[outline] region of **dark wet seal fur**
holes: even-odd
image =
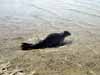
[[[42,40],[39,42],[35,44],[26,43],[22,43],[21,48],[22,50],[26,50],[37,49],[50,48],[52,48],[62,46],[66,44],[64,41],[64,38],[71,35],[71,33],[67,31],[63,31],[65,32],[57,33],[52,33],[47,36],[44,40]]]

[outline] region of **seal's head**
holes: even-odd
[[[72,34],[70,32],[66,31],[64,31],[64,36],[70,36]]]

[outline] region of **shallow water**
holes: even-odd
[[[9,18],[15,19],[17,16],[18,20],[20,17],[20,19],[25,18],[30,18],[30,19],[34,18],[38,20],[39,19],[40,19],[52,22],[53,21],[55,21],[57,19],[62,19],[66,21],[69,21],[70,20],[74,22],[79,22],[92,24],[96,26],[99,25],[100,21],[99,22],[100,18],[100,8],[99,10],[100,6],[100,0],[91,0],[93,1],[89,0],[57,0],[53,1],[49,0],[41,0],[43,1],[37,0],[29,0],[31,1],[23,0],[0,0],[0,15],[1,19],[0,20],[3,21],[1,20],[5,21],[10,19]]]
[[[100,63],[99,65],[100,59],[100,13],[100,0],[41,0],[0,0],[0,62],[7,60],[13,62],[14,62],[15,66],[22,65],[21,68],[27,68],[28,67],[21,63],[21,62],[26,63],[30,63],[30,68],[34,68],[33,65],[34,65],[41,71],[41,67],[44,73],[45,72],[48,66],[45,67],[43,64],[47,64],[47,62],[51,61],[51,68],[53,65],[53,70],[57,67],[58,71],[56,73],[62,72],[62,69],[64,73],[73,75],[76,74],[84,75],[82,71],[84,67],[89,69],[93,73],[86,74],[87,75],[94,73],[93,75],[99,75],[100,73],[98,70],[100,69]],[[37,40],[42,39],[48,34],[54,32],[58,32],[62,31],[67,30],[72,33],[71,37],[65,39],[71,40],[73,42],[69,45],[65,45],[65,46],[60,48],[33,50],[33,52],[29,51],[27,52],[23,52],[20,48],[21,43],[30,39],[37,39],[35,40],[37,43]],[[79,70],[76,70],[78,69],[72,67],[72,68],[63,70],[64,67],[65,69],[66,61],[71,63],[67,63],[69,65],[70,64],[78,65]],[[56,70],[51,71],[48,67],[49,72],[55,71]],[[31,59],[31,64],[30,61],[27,61]],[[52,60],[49,60],[49,58],[52,59]],[[36,66],[36,65],[40,65],[38,66]],[[54,75],[56,75],[55,72]],[[16,60],[11,60],[14,59]],[[87,73],[87,69],[86,72]]]
[[[13,36],[11,35],[17,35],[18,33],[19,37],[21,34],[19,33],[25,34],[23,33],[27,34],[29,32],[37,32],[38,35],[38,33],[37,31],[46,33],[49,32],[59,31],[68,30],[76,34],[84,34],[78,36],[84,36],[84,37],[88,35],[88,36],[90,35],[95,39],[100,40],[99,38],[100,34],[100,13],[100,4],[99,6],[100,0],[65,0],[57,0],[53,1],[49,0],[41,0],[43,1],[37,0],[29,0],[31,1],[25,0],[0,0],[0,34],[2,34],[2,35],[0,36],[4,38],[4,36],[9,37]],[[1,33],[5,33],[3,34]]]

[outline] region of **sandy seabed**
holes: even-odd
[[[0,70],[0,74],[3,75],[20,75],[18,74],[27,75],[68,75],[99,75],[100,71],[100,50],[99,52],[100,47],[99,44],[100,46],[99,38],[100,34],[98,33],[99,27],[95,27],[87,25],[75,24],[71,21],[55,21],[55,26],[51,25],[53,24],[44,23],[43,24],[41,20],[38,20],[39,23],[35,24],[36,23],[27,22],[28,20],[24,22],[26,23],[21,22],[19,23],[8,23],[10,22],[0,24],[0,65],[1,63]],[[29,39],[41,39],[48,35],[49,33],[58,32],[65,31],[63,30],[67,30],[71,32],[73,34],[69,37],[65,39],[68,40],[72,41],[72,43],[58,48],[54,48],[50,49],[51,48],[44,49],[40,49],[28,51],[22,51],[20,48],[21,43]]]
[[[91,2],[87,0],[81,1],[83,0],[76,0],[77,2],[76,4],[72,2],[72,4],[68,2],[68,5],[59,6],[60,2],[64,4],[59,0],[57,6],[53,8],[55,9],[49,8],[53,6],[52,5],[47,7],[49,9],[42,9],[42,3],[37,7],[33,5],[34,8],[36,8],[34,12],[38,14],[31,15],[27,17],[9,16],[4,16],[0,17],[0,75],[100,75],[100,24],[100,18],[99,14],[94,11],[99,11],[99,3],[95,4],[95,2],[100,0],[97,0],[93,2]],[[45,38],[48,34],[56,32],[61,32],[65,30],[68,30],[72,34],[71,36],[66,38],[65,40],[72,41],[72,43],[66,45],[61,47],[56,48],[36,49],[37,50],[23,51],[21,50],[20,46],[22,42],[31,39],[33,40],[33,43],[41,39]],[[73,6],[73,9],[62,9],[64,7],[67,7],[72,8]],[[61,14],[63,13],[63,15],[61,15],[57,11],[61,8]],[[94,3],[94,6],[91,6],[91,3]],[[45,2],[49,1],[51,0],[48,0]],[[56,1],[54,1],[55,5]],[[38,13],[43,12],[40,14]],[[57,7],[58,7],[60,8],[56,8]]]

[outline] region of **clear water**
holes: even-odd
[[[51,19],[57,19],[72,20],[74,23],[74,21],[81,22],[88,23],[96,25],[99,25],[100,23],[100,0],[41,0],[43,1],[39,0],[0,0],[0,13],[1,21],[3,17],[4,21],[6,19],[8,19],[8,17],[15,19],[12,17],[27,18],[36,18],[36,17],[51,21],[53,20]]]

